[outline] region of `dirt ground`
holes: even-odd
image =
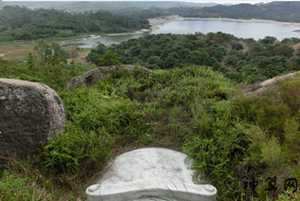
[[[33,52],[36,42],[32,41],[24,42],[18,41],[12,42],[5,42],[0,43],[0,59],[9,60],[21,60],[25,59],[27,55],[31,52]],[[86,63],[86,57],[91,49],[81,49],[74,47],[65,47],[67,48],[63,48],[68,52],[71,57],[72,58],[68,59],[69,62],[85,64]]]
[[[0,43],[0,58],[7,60],[21,60],[25,58],[28,54],[29,53],[33,51],[34,43],[32,42],[7,42],[5,43]]]

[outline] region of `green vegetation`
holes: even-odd
[[[296,22],[300,22],[300,13],[299,15],[300,3],[297,1],[283,1],[285,2],[274,1],[270,3],[258,4],[251,4],[245,3],[234,5],[216,5],[216,3],[199,3],[168,1],[155,2],[149,1],[145,1],[141,2],[137,1],[127,2],[122,2],[118,1],[118,2],[48,2],[2,2],[0,6],[15,6],[17,5],[35,9],[39,8],[64,10],[77,13],[91,11],[106,10],[116,14],[124,13],[128,14],[129,13],[142,12],[147,15],[156,13],[154,16],[165,15],[180,15],[186,17],[215,17],[217,18],[222,17],[240,19],[264,19],[281,21]]]
[[[68,81],[73,77],[87,70],[87,67],[75,64],[67,64],[67,59],[69,55],[57,44],[53,43],[49,44],[42,41],[40,41],[35,47],[33,52],[29,54],[24,61],[7,61],[0,58],[0,77],[10,78],[14,78],[26,80],[46,83],[53,88],[58,91],[63,89]]]
[[[279,196],[279,197],[278,201],[296,201],[300,200],[300,193],[294,193],[288,192],[286,193],[285,193]]]
[[[0,200],[11,201],[30,201],[34,200],[38,201],[45,200],[51,200],[51,198],[49,199],[46,197],[42,197],[40,196],[45,196],[40,192],[38,192],[38,189],[35,189],[35,186],[30,186],[28,183],[28,178],[25,178],[19,177],[13,174],[9,174],[8,172],[4,172],[1,178],[0,187]]]
[[[0,200],[3,201],[67,201],[65,200],[72,201],[78,200],[73,192],[67,192],[64,186],[57,186],[57,183],[53,183],[50,178],[45,177],[37,168],[33,169],[31,165],[27,162],[21,161],[11,161],[10,169],[0,172]]]
[[[84,199],[82,184],[86,183],[97,172],[101,171],[111,157],[130,149],[148,146],[161,146],[183,151],[194,159],[193,168],[197,171],[199,178],[210,182],[218,188],[218,201],[241,200],[246,192],[243,186],[243,179],[254,176],[261,181],[265,181],[268,176],[276,176],[282,179],[289,177],[300,179],[299,153],[300,141],[300,76],[285,81],[265,94],[258,96],[244,96],[235,82],[252,82],[300,68],[297,62],[299,54],[292,47],[294,40],[276,41],[271,37],[257,42],[250,40],[243,40],[219,33],[205,36],[200,34],[184,36],[178,35],[165,35],[149,36],[143,39],[132,40],[111,48],[100,46],[89,54],[89,60],[100,65],[126,63],[144,64],[152,68],[151,72],[137,66],[133,71],[123,70],[115,71],[107,79],[100,81],[93,86],[70,89],[65,88],[67,81],[90,68],[67,63],[68,56],[58,45],[40,42],[24,62],[0,61],[0,77],[17,78],[42,82],[57,90],[64,102],[67,114],[67,122],[65,131],[54,138],[23,166],[2,172],[0,183],[0,200],[16,201],[31,200],[35,201],[46,200],[73,200]],[[262,201],[267,200],[266,191],[267,182],[259,182],[256,199]],[[283,192],[278,201],[296,201],[298,194],[290,195]],[[11,191],[12,187],[19,189],[16,193]]]
[[[218,33],[210,33],[206,35],[201,34],[191,35],[174,35],[170,34],[164,35],[151,35],[141,38],[128,41],[114,46],[110,48],[100,45],[89,53],[88,59],[92,62],[98,65],[105,65],[104,58],[115,56],[115,61],[128,64],[140,64],[148,67],[154,69],[160,68],[167,69],[189,65],[203,65],[212,67],[213,70],[223,73],[227,77],[238,82],[253,82],[270,78],[280,74],[286,73],[290,71],[300,70],[300,59],[299,50],[293,46],[300,42],[299,39],[287,39],[280,42],[272,37],[267,37],[259,41],[240,39],[228,34]]]
[[[104,11],[80,13],[72,13],[50,9],[44,9],[32,10],[24,7],[12,6],[5,6],[0,11],[0,41],[15,40],[30,40],[51,37],[63,37],[86,33],[110,33],[127,32],[149,27],[148,21],[141,15],[119,15]]]

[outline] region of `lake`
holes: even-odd
[[[152,29],[147,32],[143,31],[139,31],[131,33],[113,34],[97,35],[99,36],[93,35],[72,40],[72,42],[68,41],[64,41],[63,45],[74,44],[81,48],[92,48],[96,46],[100,43],[107,45],[117,44],[130,39],[142,37],[147,34],[165,34],[169,33],[176,34],[193,34],[197,32],[206,34],[210,32],[222,32],[234,35],[234,36],[242,38],[252,38],[256,40],[261,39],[267,36],[273,36],[280,40],[293,37],[300,37],[300,23],[288,23],[265,20],[244,20],[221,18],[186,18],[176,17],[165,21],[152,26]]]

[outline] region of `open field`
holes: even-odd
[[[11,41],[9,42],[4,42],[0,43],[0,59],[9,60],[22,60],[26,58],[26,57],[29,53],[34,51],[34,48],[37,42],[38,41],[17,41],[13,42]],[[64,49],[69,53],[70,57],[69,61],[75,63],[86,63],[86,59],[85,59],[88,54],[90,50],[91,49],[80,49],[73,46],[64,47]]]
[[[29,41],[31,42],[10,42],[0,43],[0,57],[1,59],[10,60],[20,60],[25,58],[28,54],[29,53],[33,51],[34,43],[34,42]]]

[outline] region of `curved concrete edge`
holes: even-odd
[[[202,185],[188,184],[184,183],[174,182],[172,184],[166,183],[162,181],[146,181],[141,181],[135,182],[125,183],[121,185],[109,185],[101,186],[100,184],[96,184],[92,185],[87,188],[86,193],[88,197],[88,201],[130,201],[149,196],[150,197],[157,197],[188,201],[215,201],[217,193],[217,189],[213,186],[208,184]]]

